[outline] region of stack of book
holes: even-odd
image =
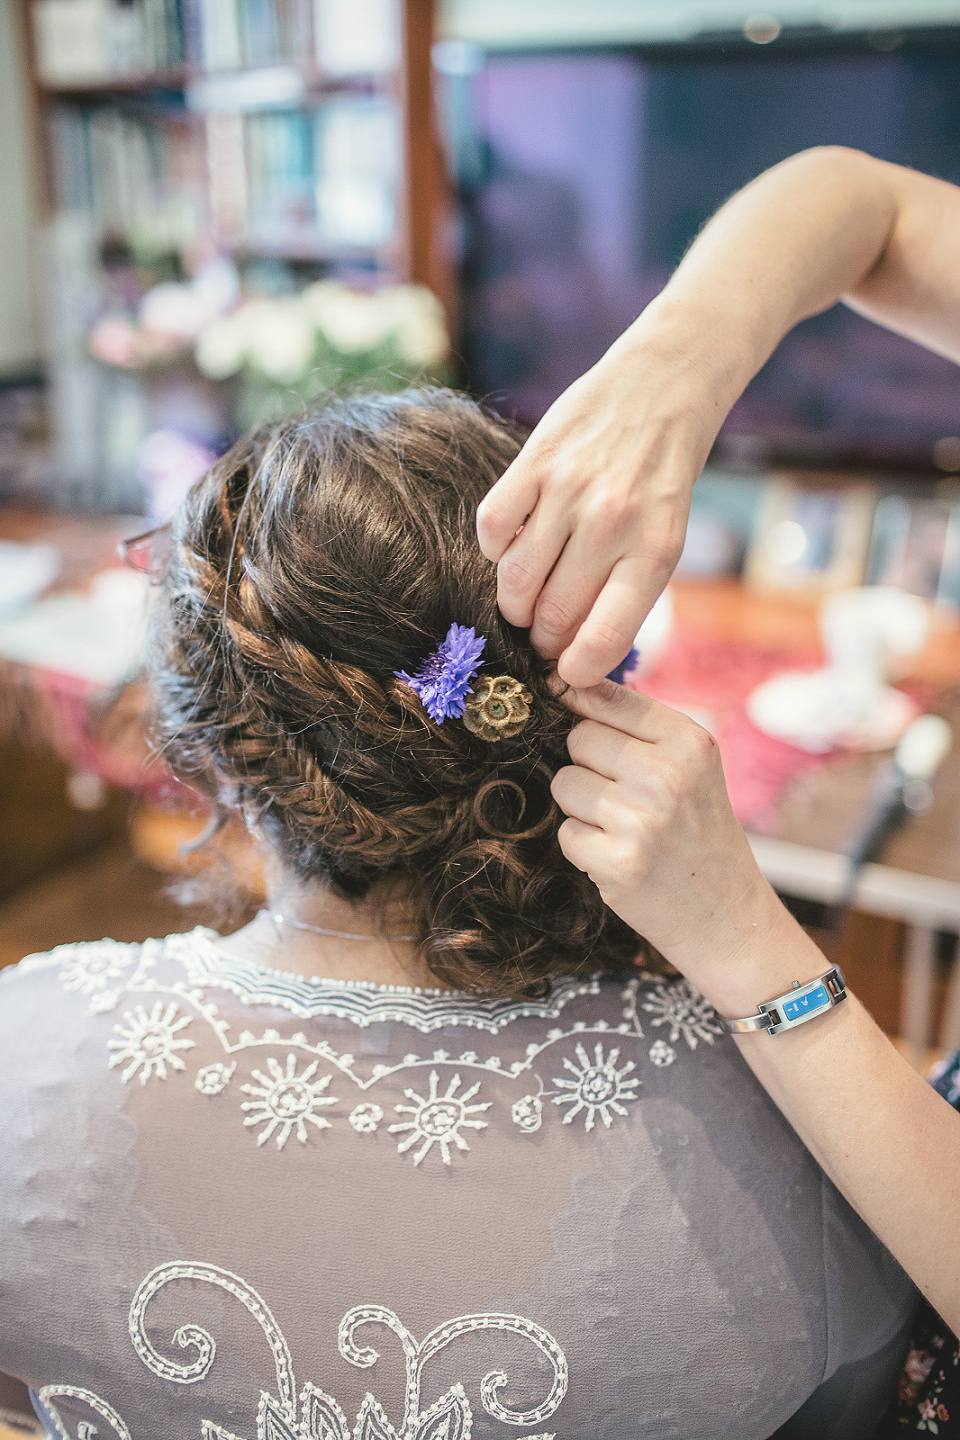
[[[39,79],[50,87],[91,85],[151,75],[169,78],[181,68],[213,73],[291,62],[314,68],[329,77],[385,74],[398,64],[399,34],[395,0],[34,0],[33,11]]]
[[[200,68],[212,72],[292,61],[314,65],[327,77],[381,74],[392,70],[399,61],[399,30],[394,0],[195,0],[190,29],[190,56]]]
[[[40,76],[58,97],[49,114],[57,210],[88,215],[90,232],[100,241],[128,243],[136,253],[180,253],[200,243],[319,261],[351,248],[381,249],[394,234],[399,173],[399,115],[392,78],[399,62],[398,0],[91,0],[35,0]],[[166,72],[183,56],[192,59],[176,79]],[[155,78],[134,82],[133,72]],[[127,85],[111,90],[125,74]]]
[[[49,86],[84,85],[122,77],[173,69],[186,62],[186,27],[181,0],[133,0],[127,4],[117,4],[110,0],[35,0],[33,15],[39,79]]]
[[[86,106],[59,105],[50,112],[50,138],[57,212],[85,217],[93,239],[114,246],[124,244],[136,255],[181,254],[198,240],[201,231],[206,181],[193,127],[185,113],[161,107],[147,112],[106,104]]]
[[[240,114],[218,112],[200,117],[183,108],[157,106],[147,111],[122,104],[59,105],[50,112],[50,137],[58,211],[86,217],[91,236],[101,245],[126,247],[135,258],[182,256],[199,244],[292,260],[332,261],[357,251],[379,251],[390,243],[395,228],[399,157],[399,118],[393,98],[377,95],[333,97],[311,106]]]
[[[369,282],[396,280],[401,169],[400,0],[32,0],[38,73],[45,104],[54,198],[48,253],[51,368],[58,464],[81,504],[129,505],[137,494],[137,456],[146,434],[189,410],[183,430],[208,447],[230,433],[229,395],[200,404],[197,390],[171,403],[171,383],[146,373],[108,369],[90,356],[90,334],[105,317],[136,324],[141,296],[160,281],[184,280],[216,254],[236,262],[244,289],[294,290],[323,275],[364,275]]]

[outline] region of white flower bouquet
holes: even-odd
[[[207,378],[221,380],[238,375],[243,379],[240,422],[245,426],[292,410],[331,388],[368,383],[392,390],[424,375],[440,376],[450,349],[444,310],[429,288],[411,284],[388,287],[367,294],[332,280],[319,280],[295,295],[248,299],[229,313],[212,319],[198,334],[194,354],[197,367]]]
[[[145,292],[134,315],[125,309],[119,312],[108,310],[95,322],[89,338],[89,347],[93,356],[103,364],[126,370],[152,370],[180,362],[191,356],[199,334],[210,324],[237,304],[240,292],[239,277],[231,260],[216,259],[204,264],[188,282],[166,281],[153,286]]]
[[[240,429],[299,408],[330,388],[368,384],[390,391],[421,378],[444,378],[450,342],[443,307],[428,287],[405,283],[365,293],[334,280],[318,280],[298,293],[273,297],[242,296],[236,271],[230,261],[210,261],[190,282],[158,284],[144,295],[135,318],[106,313],[94,326],[90,339],[90,352],[105,365],[132,370],[152,370],[191,359],[202,376],[217,382],[239,377],[236,421]]]

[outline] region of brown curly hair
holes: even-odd
[[[301,879],[319,882],[343,898],[360,899],[378,880],[405,879],[420,919],[423,958],[439,981],[454,988],[514,996],[557,974],[619,970],[635,960],[643,942],[604,905],[594,885],[563,858],[555,835],[563,817],[549,794],[551,777],[565,762],[571,713],[547,686],[547,665],[497,610],[495,570],[475,544],[476,505],[520,449],[518,434],[473,402],[447,390],[335,399],[308,417],[265,425],[237,443],[191,491],[174,524],[152,677],[161,743],[175,770],[223,810],[238,807],[255,816],[283,863]],[[454,719],[436,725],[395,671],[415,672],[455,620],[487,637],[482,674],[515,676],[531,693],[530,721],[516,738],[485,741]]]

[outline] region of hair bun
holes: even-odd
[[[335,400],[313,416],[262,427],[236,444],[190,492],[175,522],[175,541],[162,594],[153,680],[160,742],[174,767],[217,805],[254,812],[283,863],[303,881],[326,884],[344,898],[362,898],[379,880],[399,879],[419,908],[426,962],[442,984],[514,995],[555,974],[620,968],[635,959],[640,942],[605,906],[593,883],[564,859],[556,836],[562,817],[549,791],[554,772],[567,762],[566,739],[574,718],[547,685],[547,666],[497,609],[495,568],[480,555],[475,538],[476,505],[520,450],[516,432],[463,397],[444,391],[411,391],[398,395]],[[458,657],[472,666],[460,719],[436,724],[406,680],[448,630],[451,615],[470,616],[485,641],[480,674],[466,632],[453,636]]]

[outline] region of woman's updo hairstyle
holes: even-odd
[[[517,434],[466,398],[440,389],[412,391],[334,400],[306,418],[264,425],[236,444],[191,491],[177,516],[163,593],[153,682],[161,744],[174,769],[223,810],[237,807],[256,819],[284,864],[302,880],[321,882],[343,898],[358,899],[382,879],[405,879],[419,912],[425,960],[444,986],[514,996],[555,974],[620,969],[635,959],[641,942],[605,905],[593,884],[563,858],[555,835],[563,817],[550,796],[550,778],[564,763],[572,715],[546,684],[547,666],[497,609],[495,568],[476,547],[477,504],[519,451]],[[529,723],[515,739],[483,740],[455,718],[436,725],[395,671],[416,672],[455,621],[487,637],[480,675],[510,674],[531,696]]]

